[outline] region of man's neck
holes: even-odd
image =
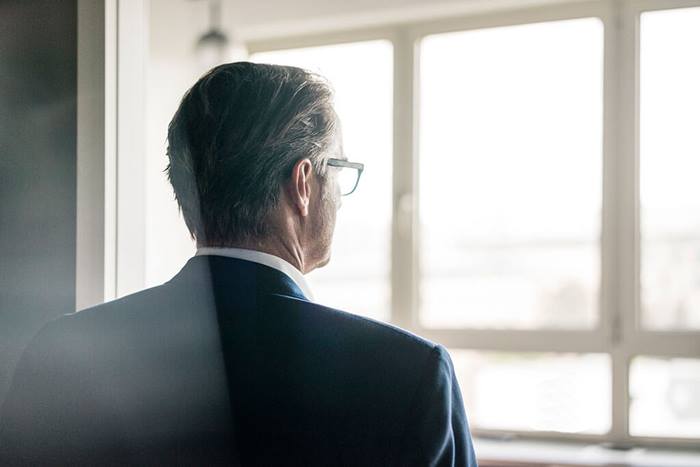
[[[253,240],[228,243],[225,245],[213,245],[211,246],[226,248],[238,248],[258,251],[279,257],[289,263],[304,274],[308,273],[304,259],[303,251],[299,245],[291,245],[281,241],[273,239],[267,239],[265,240]],[[197,248],[206,246],[197,244]]]

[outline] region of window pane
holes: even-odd
[[[641,52],[640,179],[642,244],[641,249],[642,323],[646,328],[663,329],[700,329],[700,182],[700,75],[700,62],[697,58],[700,41],[700,8],[643,13],[641,20]]]
[[[325,267],[311,273],[309,277],[317,302],[378,319],[388,320],[390,311],[390,252],[392,132],[393,52],[391,43],[387,41],[364,42],[270,52],[255,54],[252,61],[297,66],[319,73],[328,79],[335,90],[335,107],[342,123],[344,150],[349,160],[365,163],[365,169],[356,191],[343,199],[342,207],[338,213],[331,262]]]
[[[481,352],[462,350],[450,350],[471,424],[476,428],[602,434],[610,429],[611,397],[610,362],[606,354],[558,354]]]
[[[695,438],[700,436],[700,359],[668,359],[644,357],[638,357],[633,360],[630,370],[630,434],[637,436],[662,436]]]
[[[421,44],[420,207],[422,238],[421,322],[430,327],[516,328],[591,328],[597,325],[600,272],[599,247],[602,181],[602,117],[603,27],[598,19],[580,19],[428,36]]]

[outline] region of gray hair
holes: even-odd
[[[309,157],[317,174],[324,177],[326,155],[335,134],[337,118],[332,105],[333,93],[328,83],[319,76],[295,67],[237,62],[217,66],[204,75],[186,93],[168,127],[168,166],[166,171],[190,234],[201,246],[226,246],[239,241],[266,237],[269,233],[269,214],[279,201],[281,184],[290,177],[292,169],[299,160]]]

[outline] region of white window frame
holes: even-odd
[[[140,290],[145,286],[145,261],[146,105],[146,74],[149,0],[78,0],[78,71],[77,146],[76,305],[78,310]]]
[[[561,439],[608,442],[619,446],[646,445],[677,447],[697,447],[698,439],[630,436],[629,431],[629,368],[632,357],[643,356],[700,358],[700,331],[654,331],[642,329],[639,322],[640,298],[639,144],[639,19],[641,12],[700,6],[700,0],[591,0],[542,5],[522,5],[514,9],[477,13],[459,17],[318,34],[301,35],[252,41],[247,44],[251,54],[270,51],[383,39],[391,41],[394,51],[393,157],[391,283],[391,322],[452,348],[514,352],[604,353],[610,356],[612,367],[612,408],[610,433],[600,435],[474,429],[476,435],[515,434],[524,438]],[[597,16],[604,25],[603,191],[601,247],[600,319],[597,328],[590,330],[515,330],[435,329],[422,327],[418,319],[420,276],[418,210],[418,117],[419,41],[424,37],[433,34]]]

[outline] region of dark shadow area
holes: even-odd
[[[32,335],[50,319],[75,310],[76,200],[76,159],[77,13],[75,0],[0,0],[0,127],[0,402],[4,399],[17,359]]]

